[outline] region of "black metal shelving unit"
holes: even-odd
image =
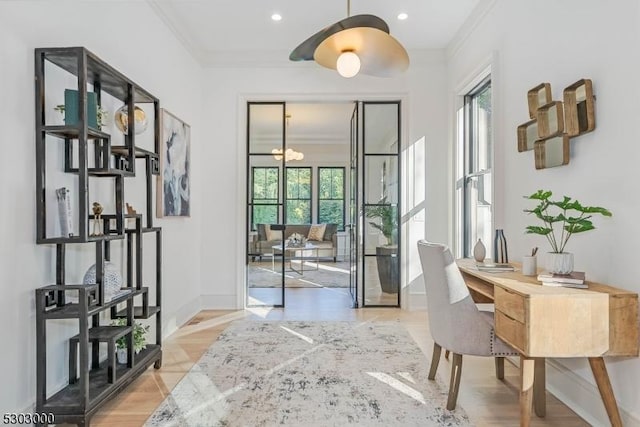
[[[92,415],[105,403],[128,385],[151,365],[158,369],[162,362],[161,296],[162,274],[162,229],[153,225],[152,177],[159,174],[160,124],[159,100],[83,47],[41,48],[35,50],[36,170],[37,228],[36,243],[56,246],[56,283],[36,289],[36,324],[37,380],[36,412],[53,413],[55,424],[66,422],[88,427]],[[64,172],[78,176],[77,235],[50,237],[47,233],[46,176],[46,147],[52,138],[64,140]],[[78,103],[78,121],[73,125],[51,125],[46,123],[45,104],[45,66],[48,62],[77,77]],[[51,395],[47,395],[47,322],[52,319],[75,319],[78,325],[78,334],[69,339],[69,385]],[[87,101],[89,89],[95,93],[99,106],[102,93],[107,93],[128,106],[128,132],[124,137],[124,145],[113,146],[108,133],[88,126]],[[91,244],[95,245],[96,284],[66,284],[66,247],[70,244]],[[101,215],[103,235],[91,235],[89,228],[93,218],[89,213],[89,176],[114,180],[115,213]],[[111,241],[126,241],[127,276],[120,294],[107,302],[104,291],[104,262],[111,260]],[[123,208],[125,177],[136,177],[136,159],[143,159],[146,197],[145,214],[125,214]],[[155,116],[154,137],[154,151],[135,147],[135,103],[152,103]],[[155,319],[155,342],[136,355],[133,350],[133,319]],[[148,287],[143,285],[143,234],[155,235],[155,276]],[[115,360],[115,341],[123,336],[128,344],[128,359],[126,364],[117,364]],[[111,319],[126,318],[126,326],[105,325],[103,312],[109,313]],[[100,360],[100,343],[108,343],[107,360]],[[149,301],[153,290],[155,302]]]

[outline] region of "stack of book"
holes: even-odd
[[[511,272],[515,270],[511,264],[503,263],[481,262],[476,264],[477,270],[485,272]]]
[[[585,280],[585,272],[574,271],[568,274],[555,274],[546,272],[538,275],[537,280],[541,281],[544,286],[582,288],[589,288]]]

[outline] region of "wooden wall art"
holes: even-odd
[[[570,139],[595,130],[595,97],[590,79],[580,79],[563,90],[563,101],[553,101],[550,83],[543,83],[527,91],[527,97],[530,120],[517,127],[517,148],[519,152],[534,150],[535,168],[542,169],[560,166],[568,164],[570,159]]]
[[[527,122],[517,127],[518,143],[518,151],[521,152],[533,150],[535,141],[539,138],[538,133],[538,124],[536,119]]]
[[[547,104],[552,101],[551,87],[549,83],[541,83],[541,84],[532,89],[528,91],[528,97],[529,115],[531,119],[536,119],[536,113],[539,107]]]
[[[542,169],[560,166],[568,164],[570,157],[570,145],[568,136],[566,133],[561,135],[557,135],[547,138],[537,140],[534,145],[535,169]]]
[[[541,107],[537,110],[538,132],[538,138],[547,138],[564,132],[564,122],[563,105],[562,101],[551,101],[551,102]]]
[[[595,127],[594,97],[592,87],[592,83],[590,79],[582,79],[564,89],[563,93],[566,125],[566,130],[570,137],[578,136],[593,131]]]

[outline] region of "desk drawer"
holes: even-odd
[[[496,310],[495,313],[495,330],[497,335],[502,339],[524,354],[527,353],[525,346],[527,341],[525,325],[518,321],[511,318],[500,311]]]
[[[521,323],[525,323],[525,317],[526,313],[525,304],[525,298],[521,295],[508,291],[497,285],[494,289],[494,299],[496,311],[500,311],[513,319],[517,320]]]

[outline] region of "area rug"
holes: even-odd
[[[428,361],[401,324],[393,322],[280,322],[236,321],[227,328],[148,419],[145,425],[150,427],[181,426],[342,426],[349,425],[372,426],[471,426],[460,404],[455,411],[446,411],[447,387],[427,379]]]
[[[349,286],[349,264],[346,262],[322,262],[318,264],[314,262],[305,262],[303,274],[290,270],[289,262],[285,263],[285,287],[290,288],[313,288],[332,287],[345,288]],[[283,267],[280,263],[275,263],[276,271],[274,271],[271,261],[251,262],[247,271],[248,285],[253,288],[266,287],[281,287],[281,273],[278,269]],[[293,267],[300,272],[300,262],[296,262]]]

